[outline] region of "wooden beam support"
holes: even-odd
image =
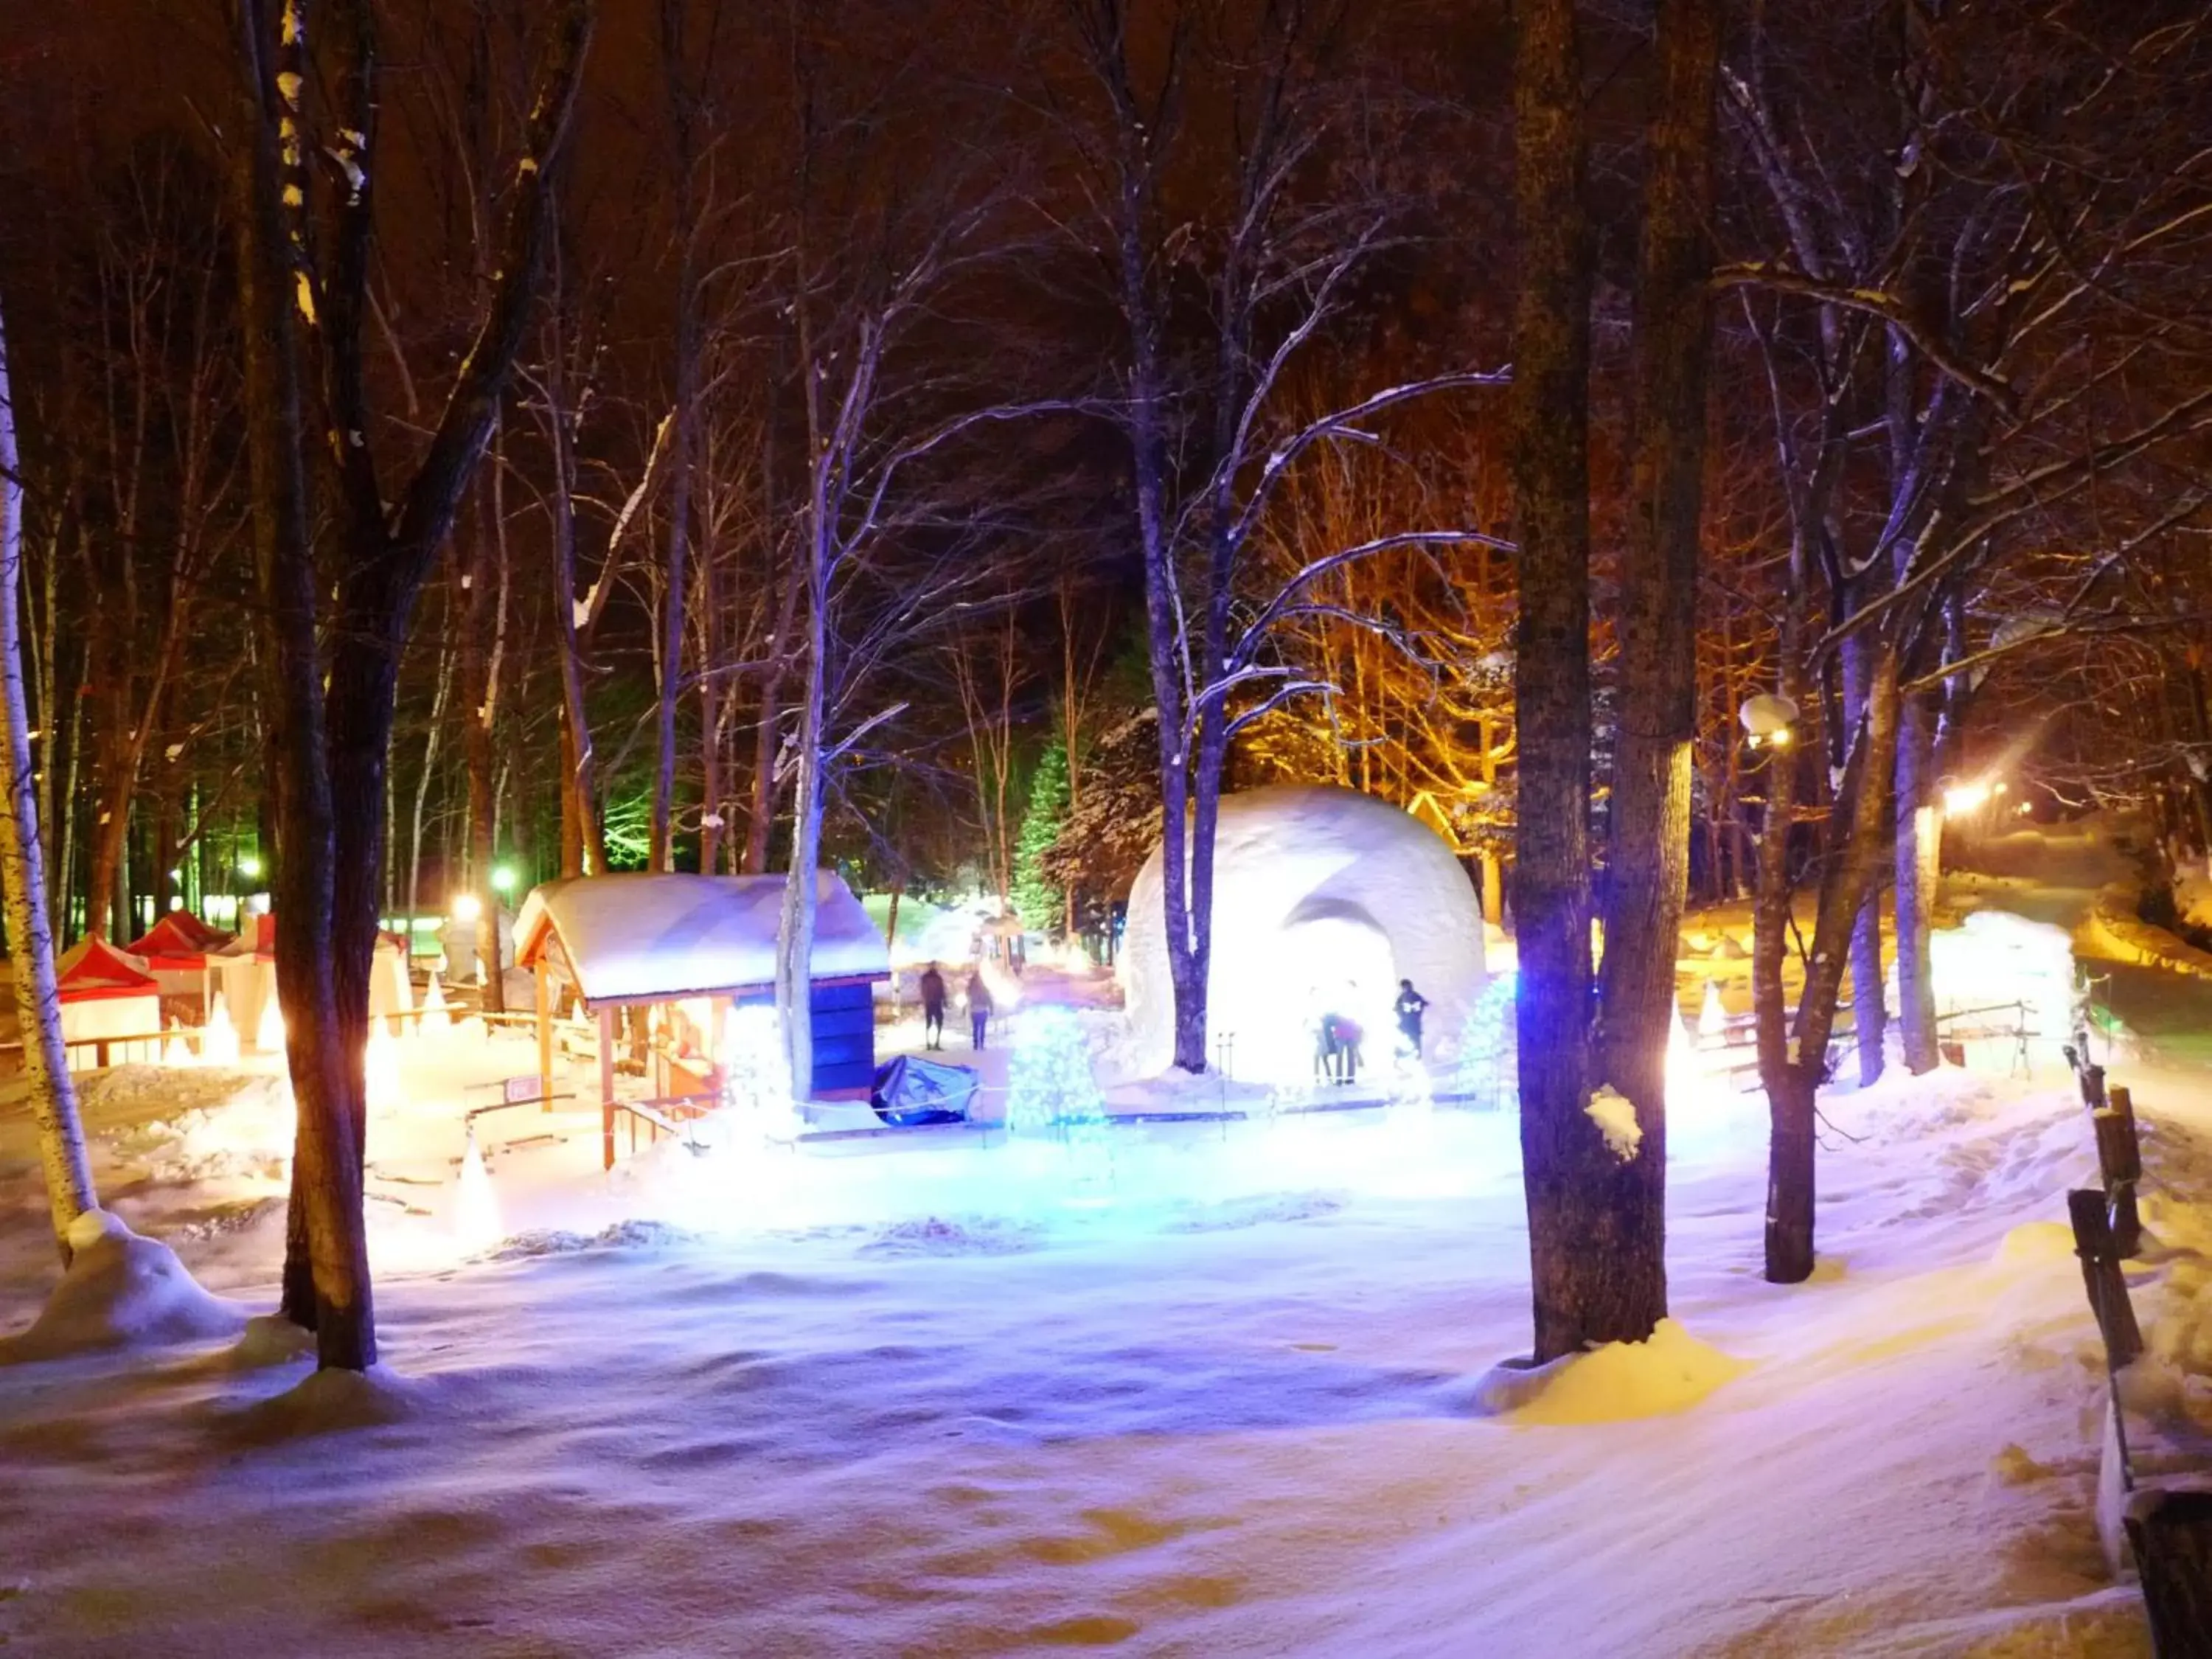
[[[549,966],[541,955],[533,966],[536,1026],[541,1094],[547,1096],[544,1110],[550,1114],[554,1085],[552,1075],[554,1043],[551,1016],[552,992]]]
[[[597,1009],[599,1050],[599,1064],[603,1115],[603,1168],[611,1170],[615,1161],[615,1010],[610,1006]]]

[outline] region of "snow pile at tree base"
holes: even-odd
[[[364,1372],[335,1369],[318,1370],[291,1389],[246,1408],[232,1420],[232,1438],[243,1444],[268,1445],[318,1435],[395,1425],[420,1414],[426,1406],[427,1386],[398,1376],[380,1365]]]
[[[1749,1365],[1693,1337],[1674,1319],[1662,1319],[1644,1343],[1611,1343],[1538,1366],[1500,1365],[1484,1377],[1476,1398],[1480,1411],[1524,1424],[1556,1425],[1606,1423],[1680,1413],[1701,1403],[1717,1389],[1749,1369]]]
[[[95,1208],[79,1216],[68,1229],[73,1261],[36,1321],[21,1334],[0,1340],[0,1364],[46,1360],[88,1351],[120,1346],[149,1347],[239,1336],[247,1322],[244,1307],[203,1290],[165,1243],[138,1236],[113,1214]]]

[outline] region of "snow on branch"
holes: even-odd
[[[1386,388],[1356,404],[1323,416],[1304,426],[1269,454],[1246,506],[1239,515],[1232,535],[1240,542],[1251,534],[1277,486],[1304,452],[1327,438],[1373,441],[1361,428],[1373,416],[1411,400],[1445,391],[1510,385],[1510,365],[1497,370],[1452,373]]]
[[[1750,286],[1813,298],[1842,308],[1875,317],[1896,328],[1934,367],[1970,391],[1991,401],[2008,419],[2018,419],[2018,394],[2005,379],[1965,361],[1936,337],[1902,300],[1884,289],[1820,279],[1776,263],[1760,261],[1717,267],[1711,280],[1717,288]]]
[[[1475,544],[1509,553],[1518,551],[1514,543],[1476,531],[1456,529],[1395,532],[1347,547],[1312,561],[1291,577],[1244,629],[1229,654],[1231,663],[1243,664],[1267,635],[1300,604],[1299,595],[1316,580],[1358,560],[1401,547]]]

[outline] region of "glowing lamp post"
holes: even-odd
[[[1761,693],[1747,699],[1739,709],[1739,718],[1747,734],[1747,747],[1754,750],[1765,748],[1788,750],[1794,741],[1794,722],[1800,712],[1793,700],[1775,693]]]

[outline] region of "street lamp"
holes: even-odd
[[[1799,713],[1796,702],[1776,693],[1761,693],[1745,700],[1739,711],[1739,718],[1747,734],[1747,747],[1754,750],[1763,746],[1787,750],[1794,740],[1793,723]]]

